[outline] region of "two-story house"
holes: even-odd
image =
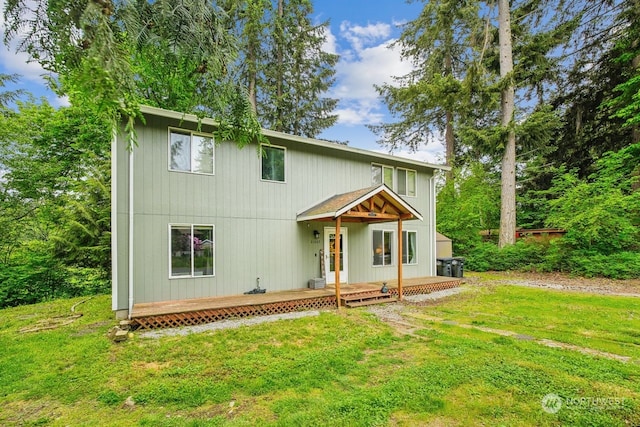
[[[214,141],[212,120],[150,107],[142,107],[146,122],[137,126],[138,145],[129,151],[123,135],[114,135],[112,147],[112,209],[113,309],[119,317],[131,316],[139,305],[239,295],[258,287],[270,293],[305,288],[310,279],[324,277],[328,285],[372,282],[398,279],[399,274],[407,278],[435,276],[436,237],[435,218],[435,172],[446,167],[326,142],[265,130],[264,134],[270,143],[262,146],[263,155],[255,144],[241,149],[233,142]]]

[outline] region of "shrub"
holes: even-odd
[[[557,239],[549,242],[531,240],[519,241],[515,244],[501,249],[493,243],[484,243],[474,248],[466,254],[465,268],[470,271],[485,271],[490,270],[503,271],[507,270],[528,271],[559,271],[586,277],[594,277],[598,276],[616,279],[640,278],[640,253],[631,251],[619,252],[607,255],[594,251],[573,249],[572,245],[564,239]]]
[[[501,249],[493,243],[483,243],[470,250],[466,256],[466,261],[465,266],[468,270],[475,271],[480,271],[495,270],[499,271],[510,270],[539,270],[543,268],[546,253],[549,245],[545,242],[540,242],[533,240],[527,240],[525,241],[519,241],[515,244]]]
[[[577,251],[572,251],[567,258],[566,265],[567,270],[571,273],[587,277],[601,276],[616,279],[640,278],[640,252],[622,252],[606,255],[595,252]]]
[[[55,258],[49,242],[38,241],[34,240],[20,248],[13,257],[10,264],[0,264],[0,308],[36,303],[59,298],[64,298],[109,292],[110,280],[100,268],[82,268],[65,266],[59,259]]]

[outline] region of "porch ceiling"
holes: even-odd
[[[370,187],[346,193],[335,195],[298,214],[297,221],[333,221],[340,216],[344,222],[385,222],[415,219],[423,220],[421,214],[386,185],[382,184],[377,186]]]

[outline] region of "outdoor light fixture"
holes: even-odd
[[[319,240],[320,234],[318,230],[314,230],[313,233],[314,237],[317,241],[318,238]]]

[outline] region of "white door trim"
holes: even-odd
[[[335,284],[335,272],[331,270],[331,266],[333,263],[329,246],[330,244],[330,236],[332,233],[335,237],[336,227],[324,227],[324,240],[325,272],[326,284]],[[340,273],[340,283],[348,283],[348,229],[344,227],[341,227],[340,234],[341,245],[343,250],[343,254]]]

